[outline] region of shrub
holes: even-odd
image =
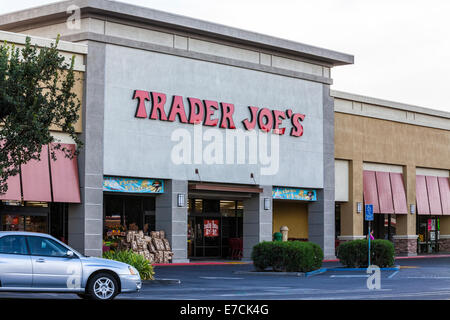
[[[261,242],[253,247],[252,256],[253,263],[257,271],[262,271],[268,268],[271,268],[275,271],[300,272],[307,272],[318,269],[322,266],[323,252],[319,245],[308,242],[292,241],[284,242],[274,241],[272,242]]]
[[[337,250],[337,257],[344,266],[349,267],[368,267],[368,240],[354,240],[340,244]],[[394,246],[389,240],[371,240],[371,264],[380,267],[389,267],[394,265]]]
[[[119,250],[115,251],[111,250],[103,253],[103,258],[123,262],[132,266],[137,269],[139,273],[142,280],[154,280],[154,273],[153,266],[143,256],[136,253],[130,250]]]

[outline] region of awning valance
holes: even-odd
[[[52,200],[49,167],[48,145],[43,145],[41,151],[40,160],[31,160],[21,166],[22,185],[23,197],[23,201],[34,201],[51,202]]]
[[[77,160],[76,156],[71,159],[66,157],[64,153],[60,150],[55,149],[55,144],[51,144],[50,151],[54,151],[56,156],[56,161],[50,158],[50,167],[53,196],[53,202],[80,203],[80,191],[78,175],[78,169]],[[72,152],[75,152],[75,144],[60,144],[64,147]]]
[[[449,178],[447,177],[428,176],[422,175],[416,175],[416,192],[417,212],[421,215],[450,215],[450,195]]]
[[[7,182],[8,186],[8,191],[5,195],[0,195],[0,200],[56,202],[80,203],[80,191],[77,162],[77,158],[73,157],[72,159],[66,158],[62,151],[55,150],[57,160],[55,161],[50,159],[50,154],[49,146],[45,145],[41,149],[40,160],[32,160],[21,166],[20,176],[10,177]],[[71,144],[60,144],[63,146],[75,150],[75,145]],[[50,148],[54,148],[56,144],[52,144]]]
[[[363,173],[363,181],[364,203],[367,204],[372,204],[374,209],[374,213],[389,214],[407,214],[407,205],[405,188],[403,181],[403,177],[401,173],[374,171],[365,170]]]

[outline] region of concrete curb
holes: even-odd
[[[181,281],[178,279],[156,279],[154,280],[142,280],[142,284],[144,285],[167,284],[165,285],[173,284],[181,284]]]

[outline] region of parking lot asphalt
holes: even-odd
[[[361,300],[450,300],[450,258],[446,258],[416,259],[408,259],[396,260],[396,264],[400,266],[400,270],[380,271],[379,289],[369,289],[367,283],[370,276],[366,271],[330,271],[309,277],[303,277],[284,275],[263,276],[255,274],[237,274],[238,271],[250,271],[254,269],[252,264],[238,264],[190,266],[165,266],[155,267],[156,277],[160,279],[179,279],[180,283],[173,282],[163,283],[145,284],[139,293],[118,295],[117,299],[146,300]],[[29,293],[0,293],[0,298],[29,299],[80,299],[75,295],[71,294]],[[324,263],[325,268],[340,266],[337,262]],[[377,283],[372,279],[372,287]]]

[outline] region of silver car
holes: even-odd
[[[0,291],[33,292],[52,292],[75,293],[85,299],[110,300],[120,293],[140,291],[142,283],[139,273],[134,267],[121,262],[105,259],[84,256],[50,235],[38,233],[10,231],[12,232],[0,232]]]

